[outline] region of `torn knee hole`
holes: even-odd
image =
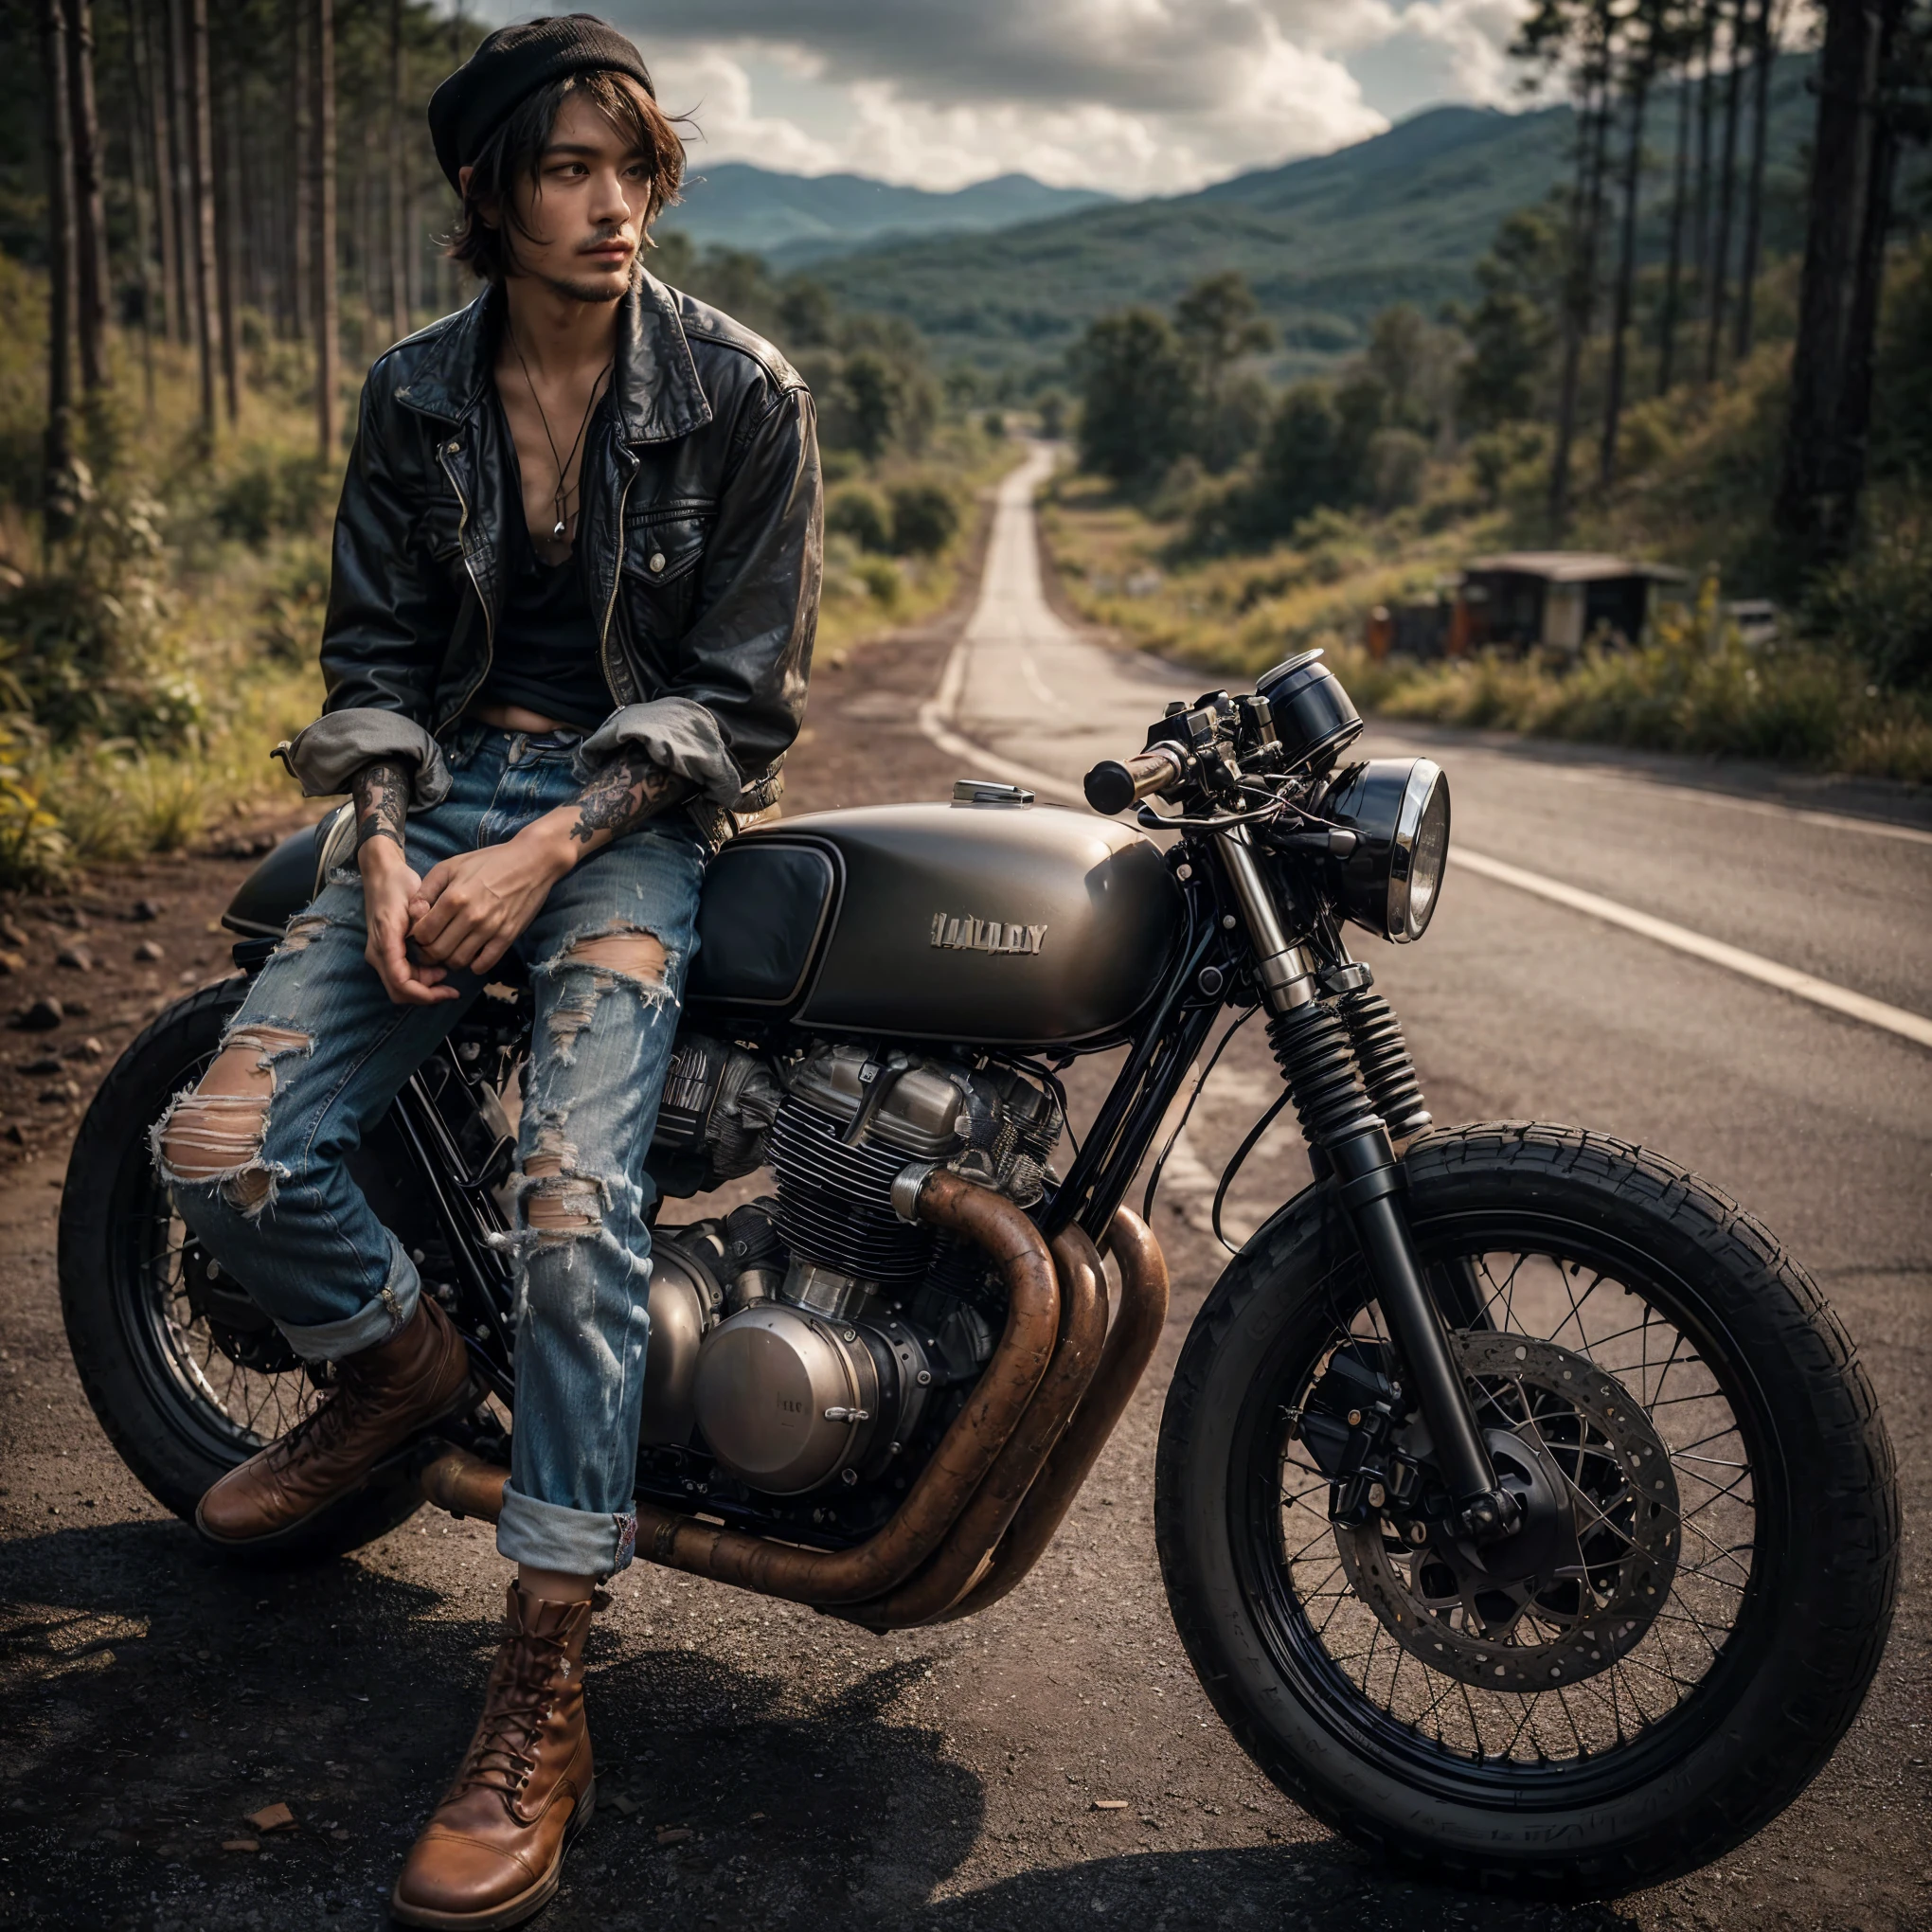
[[[639,930],[625,930],[575,940],[561,957],[560,965],[587,965],[653,984],[662,984],[668,961],[666,948],[654,935]]]
[[[328,919],[318,915],[303,915],[292,920],[285,929],[279,950],[286,952],[299,952],[305,950],[328,929]]]
[[[165,1116],[156,1139],[163,1176],[172,1184],[220,1183],[224,1200],[245,1211],[264,1207],[274,1189],[274,1176],[260,1159],[267,1127],[268,1095],[197,1091],[181,1097]]]
[[[245,1212],[265,1206],[274,1190],[274,1175],[261,1159],[275,1083],[274,1061],[280,1056],[310,1051],[310,1038],[291,1029],[269,1026],[236,1028],[194,1090],[179,1097],[165,1116],[157,1134],[156,1146],[163,1172],[171,1183],[222,1182],[224,1198]]]
[[[522,1198],[526,1225],[536,1234],[581,1234],[602,1227],[603,1189],[596,1179],[564,1171],[563,1159],[546,1155],[532,1159],[527,1166]]]

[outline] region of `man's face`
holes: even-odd
[[[520,179],[514,194],[518,222],[510,238],[517,274],[543,281],[561,294],[583,302],[615,302],[626,293],[644,237],[650,204],[651,164],[592,102],[567,95],[538,165],[536,180]]]

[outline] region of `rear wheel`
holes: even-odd
[[[1637,1149],[1565,1128],[1476,1127],[1428,1137],[1407,1157],[1411,1222],[1501,1478],[1526,1497],[1529,1523],[1501,1551],[1474,1552],[1446,1532],[1423,1493],[1362,1487],[1356,1524],[1333,1520],[1334,1450],[1400,1368],[1353,1243],[1337,1213],[1284,1215],[1261,1233],[1218,1283],[1184,1350],[1164,1414],[1156,1491],[1159,1547],[1174,1619],[1208,1693],[1249,1753],[1295,1798],[1345,1832],[1438,1878],[1573,1892],[1619,1890],[1704,1864],[1765,1824],[1817,1773],[1857,1710],[1878,1663],[1895,1596],[1898,1516],[1889,1443],[1847,1338],[1809,1280],[1763,1229],[1709,1188]]]
[[[240,977],[204,989],[166,1011],[130,1046],[98,1089],[76,1137],[62,1203],[58,1260],[63,1311],[71,1351],[94,1411],[118,1454],[158,1502],[188,1520],[212,1482],[300,1422],[319,1398],[318,1383],[240,1284],[223,1274],[178,1216],[150,1157],[149,1132],[173,1095],[201,1077],[247,988]],[[276,1550],[277,1559],[337,1552],[371,1541],[410,1516],[422,1500],[411,1484],[392,1478],[373,1482]]]

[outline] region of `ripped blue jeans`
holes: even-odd
[[[535,990],[535,1027],[519,1128],[516,1226],[509,1237],[519,1290],[512,1470],[496,1540],[507,1558],[572,1574],[606,1576],[629,1562],[635,1538],[634,1476],[648,1336],[649,1211],[655,1193],[644,1165],[671,1055],[708,850],[681,815],[614,840],[561,880],[516,945]],[[345,1159],[485,984],[473,974],[454,976],[465,997],[430,1006],[393,1004],[364,955],[367,936],[359,877],[336,872],[256,978],[224,1043],[254,1050],[274,1082],[264,1114],[259,1098],[179,1096],[155,1130],[156,1154],[185,1221],[308,1359],[340,1359],[386,1339],[413,1315],[420,1288],[416,1268],[350,1177]],[[581,784],[568,733],[536,739],[464,723],[444,734],[454,782],[446,800],[406,821],[408,861],[420,874],[452,854],[498,843],[576,796]],[[631,932],[654,936],[666,957],[659,980],[572,957],[580,942]]]

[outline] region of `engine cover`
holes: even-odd
[[[931,1377],[917,1341],[903,1325],[832,1320],[787,1304],[760,1302],[729,1317],[707,1334],[699,1353],[694,1391],[696,1419],[705,1442],[722,1468],[755,1489],[773,1495],[797,1495],[842,1477],[850,1481],[888,1462],[915,1425]]]

